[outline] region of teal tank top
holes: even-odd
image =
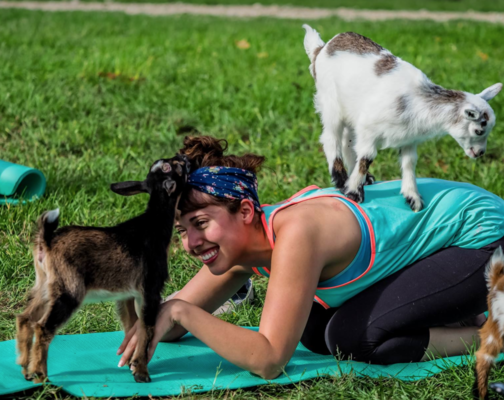
[[[399,270],[445,247],[480,248],[493,242],[504,236],[504,200],[489,192],[471,184],[428,178],[421,178],[416,181],[424,202],[424,208],[416,213],[411,210],[400,193],[401,180],[381,182],[365,186],[365,202],[358,204],[340,194],[339,190],[332,188],[321,189],[316,186],[307,187],[286,200],[274,205],[263,205],[262,222],[273,249],[275,236],[273,230],[273,219],[277,212],[292,205],[311,199],[323,197],[333,197],[348,206],[356,216],[361,227],[362,237],[361,245],[357,255],[350,265],[330,280],[318,283],[315,300],[326,308],[338,307],[346,301],[373,284]],[[269,270],[265,268],[254,268],[254,273],[269,276]]]

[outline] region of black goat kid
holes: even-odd
[[[162,290],[168,277],[167,254],[172,234],[177,203],[186,184],[190,166],[187,156],[178,155],[173,158],[158,160],[151,167],[145,180],[116,183],[111,185],[111,190],[124,196],[147,192],[150,196],[146,211],[141,215],[113,227],[92,227],[68,226],[57,229],[59,209],[43,213],[38,222],[38,230],[33,253],[36,276],[36,282],[30,293],[28,305],[25,311],[17,317],[17,343],[19,354],[18,362],[26,379],[41,383],[47,376],[47,358],[49,345],[57,331],[83,303],[110,300],[117,301],[119,315],[126,333],[137,321],[135,302],[138,307],[141,320],[138,331],[138,344],[129,364],[136,382],[150,382],[147,366],[147,351],[154,334],[154,329],[161,301]]]

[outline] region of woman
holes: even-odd
[[[189,331],[227,360],[244,369],[268,379],[276,378],[288,362],[300,340],[308,349],[321,354],[338,354],[360,361],[384,364],[425,360],[434,353],[442,356],[460,354],[472,343],[478,329],[477,325],[453,328],[445,325],[472,319],[486,309],[485,267],[494,249],[504,244],[504,201],[489,192],[469,184],[430,179],[418,179],[418,185],[426,206],[421,212],[413,213],[400,194],[400,181],[385,182],[366,186],[366,201],[359,205],[347,199],[334,189],[306,188],[289,199],[272,206],[259,206],[255,174],[265,159],[257,155],[224,156],[223,142],[210,137],[186,138],[183,150],[197,168],[190,176],[189,188],[179,202],[180,215],[176,224],[185,250],[204,264],[200,271],[173,299],[163,304],[150,350],[149,359],[159,341],[175,341]],[[259,331],[246,330],[210,315],[254,273],[270,276]],[[126,336],[117,353],[123,353],[119,366],[124,365],[131,356],[137,342],[134,327]]]

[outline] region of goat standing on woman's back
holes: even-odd
[[[150,382],[147,366],[148,348],[153,336],[163,288],[168,276],[167,253],[172,234],[178,200],[186,184],[190,166],[186,156],[178,155],[171,159],[159,160],[154,163],[144,181],[131,181],[112,184],[111,188],[114,192],[126,196],[147,192],[150,196],[146,212],[114,227],[93,227],[67,226],[57,229],[59,210],[44,212],[39,219],[34,251],[34,261],[37,281],[31,291],[28,306],[17,318],[17,344],[19,352],[18,362],[26,379],[41,383],[47,376],[47,358],[49,345],[57,331],[84,302],[116,300],[121,321],[127,333],[137,320],[135,301],[141,311],[138,329],[138,344],[129,364],[136,382]]]
[[[323,131],[320,138],[334,183],[349,198],[359,203],[364,200],[363,184],[374,183],[374,177],[368,173],[369,166],[377,155],[377,150],[384,148],[399,148],[402,171],[402,192],[413,211],[418,211],[424,206],[415,181],[415,170],[417,159],[416,147],[420,142],[449,133],[472,159],[485,154],[488,136],[495,123],[495,115],[488,101],[497,95],[502,87],[501,83],[494,84],[477,95],[465,92],[445,89],[432,83],[424,73],[409,63],[402,60],[368,38],[352,32],[338,34],[325,44],[317,32],[308,25],[303,25],[306,31],[304,42],[305,49],[311,62],[310,69],[316,85],[315,106],[322,119]],[[345,166],[351,171],[349,178]]]

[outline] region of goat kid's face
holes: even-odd
[[[502,84],[498,83],[486,89],[478,95],[466,93],[466,100],[459,111],[460,115],[457,123],[454,124],[450,130],[450,134],[459,144],[464,150],[467,156],[474,159],[483,155],[486,150],[488,135],[493,128],[496,120],[493,110],[487,102],[497,95],[502,88]]]
[[[190,170],[190,162],[186,156],[177,154],[176,156],[170,159],[160,159],[153,163],[145,180],[143,181],[129,181],[117,183],[111,185],[111,190],[118,194],[125,196],[134,195],[140,193],[147,193],[151,194],[156,192],[165,191],[170,196],[179,196],[184,188],[187,181]]]

